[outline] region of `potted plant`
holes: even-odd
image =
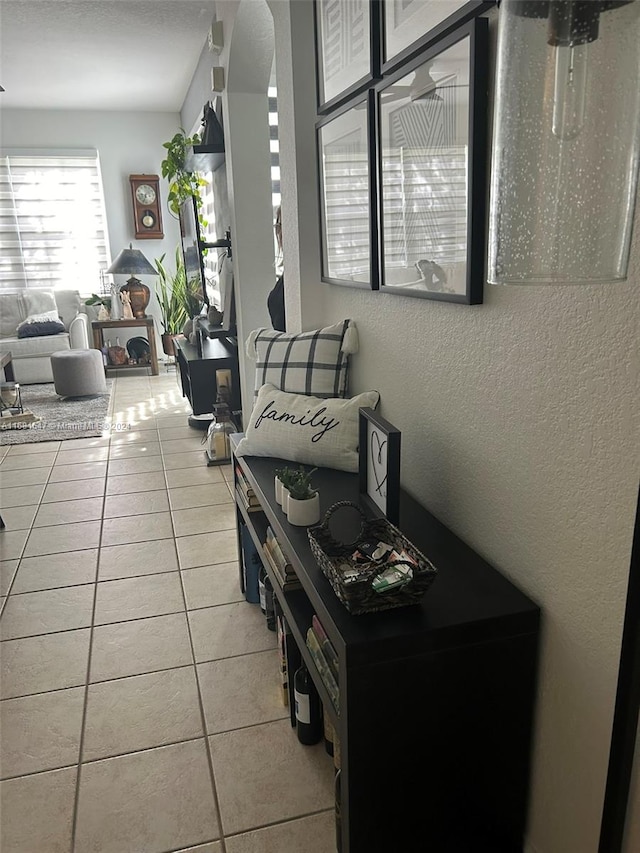
[[[92,306],[99,305],[100,307],[97,319],[103,321],[111,318],[111,311],[112,301],[111,296],[104,295],[100,295],[93,293],[90,298],[85,300],[84,304]]]
[[[284,512],[286,513],[289,494],[289,486],[297,476],[298,472],[292,468],[286,467],[276,469],[275,474],[275,494],[276,502],[282,506]]]
[[[290,524],[297,526],[306,526],[317,523],[320,519],[320,505],[318,492],[312,488],[310,477],[317,469],[316,467],[306,472],[302,466],[294,475],[289,487],[289,495],[287,505],[287,517]]]
[[[156,288],[156,296],[160,307],[162,324],[164,331],[161,337],[164,353],[170,356],[175,355],[173,337],[181,333],[187,319],[189,319],[187,297],[187,284],[186,273],[180,247],[176,247],[175,256],[175,271],[173,275],[167,270],[164,264],[165,253],[154,261],[158,272],[158,282]]]
[[[168,202],[169,209],[175,216],[179,218],[181,206],[190,198],[195,199],[198,218],[202,228],[207,226],[201,215],[202,199],[200,193],[200,188],[208,183],[196,172],[187,169],[186,159],[189,149],[201,142],[198,133],[189,138],[182,128],[167,142],[163,143],[163,147],[167,150],[166,158],[161,162],[162,175],[169,181]]]

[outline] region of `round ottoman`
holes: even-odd
[[[106,381],[101,350],[93,349],[84,350],[66,350],[55,352],[50,357],[55,390],[58,395],[65,397],[78,397],[95,395],[107,393]]]

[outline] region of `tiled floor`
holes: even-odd
[[[334,853],[333,812],[333,765],[322,746],[300,746],[278,694],[275,640],[257,606],[246,603],[239,590],[230,469],[205,466],[200,433],[189,428],[173,372],[154,377],[126,374],[115,378],[112,395],[113,419],[132,427],[103,438],[0,447],[0,503],[7,528],[0,534],[1,742],[1,853],[263,853]]]

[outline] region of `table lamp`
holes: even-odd
[[[132,311],[135,318],[145,318],[150,296],[149,288],[137,278],[135,274],[157,275],[157,271],[139,250],[134,250],[131,243],[129,248],[122,249],[106,272],[112,274],[126,274],[131,276],[127,282],[120,287],[120,292],[128,292],[130,299]]]

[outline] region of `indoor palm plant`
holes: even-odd
[[[181,333],[186,321],[192,315],[188,313],[189,304],[187,298],[187,279],[181,249],[177,247],[175,253],[175,273],[171,274],[164,265],[165,254],[155,260],[155,264],[158,271],[158,282],[156,286],[156,296],[160,307],[162,324],[164,331],[162,335],[163,351],[168,355],[174,355],[173,337]]]

